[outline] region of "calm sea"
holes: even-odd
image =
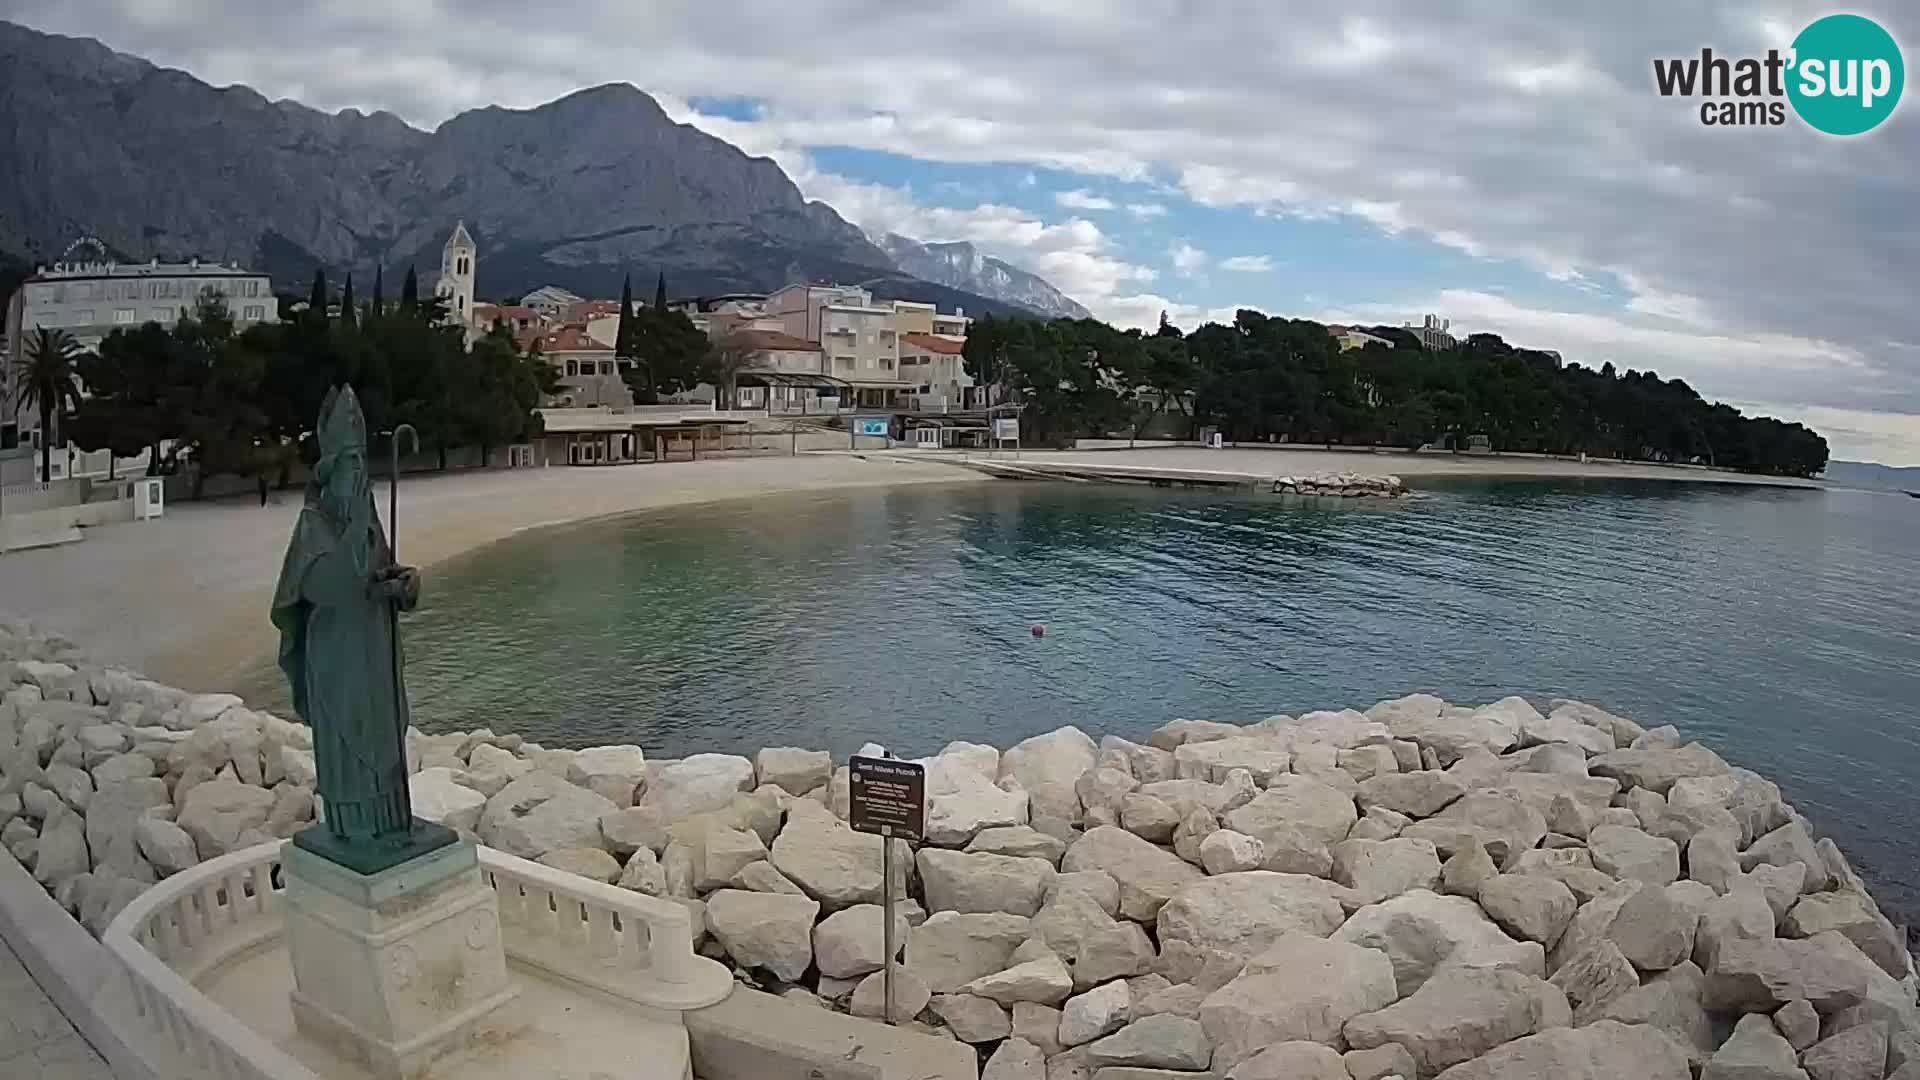
[[[1668,723],[1776,781],[1901,910],[1920,913],[1920,633],[1920,502],[1896,495],[1640,482],[1431,483],[1405,503],[1337,506],[1092,486],[1006,483],[791,497],[639,517],[517,537],[435,572],[407,634],[415,718],[428,730],[488,726],[559,746],[635,742],[660,757],[788,744],[847,752],[870,738],[915,755],[960,738],[1003,746],[1064,724],[1136,737],[1177,716],[1250,722],[1274,713],[1356,706],[1418,690],[1473,704],[1509,694],[1589,700],[1651,726]]]

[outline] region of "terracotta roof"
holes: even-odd
[[[569,321],[580,321],[594,315],[619,315],[620,303],[616,300],[589,300],[569,305],[568,310]]]
[[[568,325],[549,330],[537,336],[542,353],[549,353],[582,351],[612,352],[611,347],[594,339],[587,334],[584,327]]]
[[[963,350],[963,344],[943,337],[920,333],[909,333],[902,336],[901,340],[905,344],[914,346],[923,351],[947,355],[960,355]]]
[[[726,334],[724,340],[728,345],[739,344],[758,351],[792,351],[821,352],[821,345],[780,331],[755,329],[742,329]]]

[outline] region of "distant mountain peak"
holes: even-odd
[[[925,242],[889,232],[874,240],[902,271],[927,280],[996,299],[1051,317],[1084,318],[1092,316],[1090,311],[1039,276],[981,252],[969,240]]]

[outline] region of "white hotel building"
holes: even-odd
[[[205,293],[220,297],[238,325],[277,321],[277,303],[268,277],[236,266],[192,261],[185,263],[63,263],[41,268],[15,291],[5,314],[3,341],[8,359],[23,358],[25,340],[38,328],[64,329],[84,348],[91,350],[115,328],[131,328],[150,321],[170,326]],[[38,409],[14,411],[16,375],[10,362],[0,376],[0,455],[38,446]],[[13,468],[0,468],[5,483],[17,481]],[[56,471],[63,464],[56,455]]]

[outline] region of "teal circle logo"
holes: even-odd
[[[1845,136],[1862,134],[1881,124],[1896,108],[1904,86],[1904,66],[1900,49],[1890,34],[1873,20],[1855,14],[1834,14],[1812,22],[1795,37],[1787,89],[1793,108],[1805,122],[1823,133]]]

